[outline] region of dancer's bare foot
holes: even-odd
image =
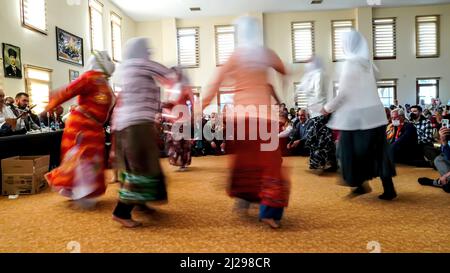
[[[124,226],[124,227],[129,228],[135,228],[143,225],[142,224],[142,223],[135,221],[131,219],[124,219],[117,217],[113,215],[112,219],[117,222],[118,222]]]
[[[269,225],[271,228],[275,229],[279,229],[281,227],[279,223],[273,219],[268,219],[264,218],[262,219],[261,220],[261,221]]]

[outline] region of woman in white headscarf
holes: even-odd
[[[311,118],[307,125],[307,135],[305,145],[309,148],[310,156],[309,164],[310,169],[314,170],[337,171],[336,150],[333,138],[332,130],[326,126],[329,119],[329,115],[322,115],[321,110],[327,101],[327,94],[324,69],[321,59],[315,55],[305,67],[305,73],[301,81],[301,83],[297,91],[305,93],[307,97],[307,108],[310,114]],[[298,126],[302,126],[302,124],[298,124]]]
[[[338,155],[341,165],[344,180],[350,187],[357,187],[351,194],[358,195],[372,191],[366,182],[379,176],[383,183],[384,193],[378,197],[384,200],[391,200],[397,197],[392,178],[396,173],[394,163],[388,152],[388,146],[386,138],[386,126],[388,122],[383,105],[378,95],[374,69],[366,39],[362,34],[356,31],[345,33],[343,39],[343,50],[346,58],[340,78],[338,96],[324,106],[323,113],[333,113],[328,125],[331,129],[340,130]]]
[[[118,70],[119,83],[122,89],[118,96],[118,102],[114,110],[112,123],[115,167],[118,171],[122,186],[119,192],[119,201],[113,213],[113,219],[129,229],[142,225],[133,219],[131,214],[136,205],[143,208],[150,202],[167,203],[167,197],[165,179],[160,164],[159,158],[160,152],[157,144],[158,134],[155,124],[155,120],[160,110],[160,88],[157,83],[171,87],[178,79],[174,71],[150,59],[150,51],[148,38],[133,38],[127,42],[122,63]]]
[[[104,175],[105,164],[104,160],[105,136],[103,127],[108,118],[114,103],[115,98],[108,81],[116,67],[105,50],[101,52],[96,51],[89,60],[87,66],[87,71],[69,85],[59,90],[51,92],[49,103],[45,108],[46,112],[50,111],[65,102],[78,96],[78,106],[71,114],[67,120],[62,139],[61,148],[62,162],[60,166],[44,176],[52,187],[61,194],[73,200],[77,200],[83,205],[95,205],[95,198],[103,194],[106,189]]]
[[[281,60],[273,51],[262,46],[262,38],[260,24],[256,18],[248,17],[243,17],[237,20],[238,42],[238,47],[228,60],[219,70],[217,75],[203,100],[203,109],[215,98],[221,85],[228,79],[233,82],[234,92],[234,106],[255,106],[255,110],[259,107],[271,107],[273,98],[279,101],[268,79],[268,71],[272,69],[283,75],[287,74]],[[260,220],[274,228],[279,228],[284,209],[288,205],[289,193],[289,183],[282,175],[282,160],[279,146],[273,151],[262,151],[261,146],[264,142],[260,136],[255,140],[237,140],[226,144],[230,151],[236,154],[231,164],[231,181],[228,191],[229,195],[246,201],[260,203]],[[260,116],[256,113],[235,113],[235,119],[237,123],[245,123],[247,137],[257,133],[250,130],[257,128],[248,129],[250,124],[259,120],[259,127],[263,122],[272,123],[272,131],[278,130],[278,120],[274,123],[269,116]],[[240,127],[235,125],[235,133]],[[234,114],[227,111],[227,116]],[[278,132],[274,137],[278,138]]]

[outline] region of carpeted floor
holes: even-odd
[[[450,252],[450,196],[439,189],[421,186],[416,182],[419,176],[437,176],[436,171],[402,166],[398,167],[399,176],[394,179],[400,198],[392,202],[380,201],[377,197],[381,192],[381,183],[378,179],[371,182],[374,191],[368,195],[349,200],[345,198],[350,189],[337,185],[337,175],[318,176],[307,171],[307,158],[294,157],[284,159],[284,166],[290,170],[292,183],[291,200],[280,230],[273,230],[257,221],[257,207],[251,209],[250,217],[242,218],[232,213],[233,200],[226,196],[225,189],[228,172],[228,156],[195,158],[189,171],[180,174],[163,159],[163,165],[169,181],[169,204],[157,208],[157,212],[150,215],[137,212],[134,216],[144,222],[144,227],[132,230],[123,228],[111,220],[111,213],[117,199],[117,184],[110,185],[106,195],[101,198],[96,210],[84,211],[49,190],[37,195],[19,197],[16,201],[0,196],[0,252],[69,252],[71,241],[79,242],[81,252],[298,252],[370,252],[369,242],[378,242],[382,252]]]

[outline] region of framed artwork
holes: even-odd
[[[3,56],[3,60],[4,76],[10,78],[22,79],[22,68],[21,51],[19,47],[12,45],[4,43],[3,44],[2,48]]]
[[[84,61],[83,40],[82,38],[72,34],[57,27],[56,28],[56,35],[57,57],[58,61],[64,62],[75,65],[84,66]]]
[[[77,79],[80,75],[80,72],[75,70],[71,70],[70,68],[69,73],[69,81],[70,83]]]

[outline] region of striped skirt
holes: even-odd
[[[120,131],[114,132],[115,167],[119,172],[119,179],[121,183],[121,188],[119,191],[119,198],[121,202],[129,204],[144,204],[152,201],[167,202],[167,194],[164,176],[160,164],[159,157],[160,153],[157,143],[158,134],[154,122],[146,122],[144,123],[130,126]]]

